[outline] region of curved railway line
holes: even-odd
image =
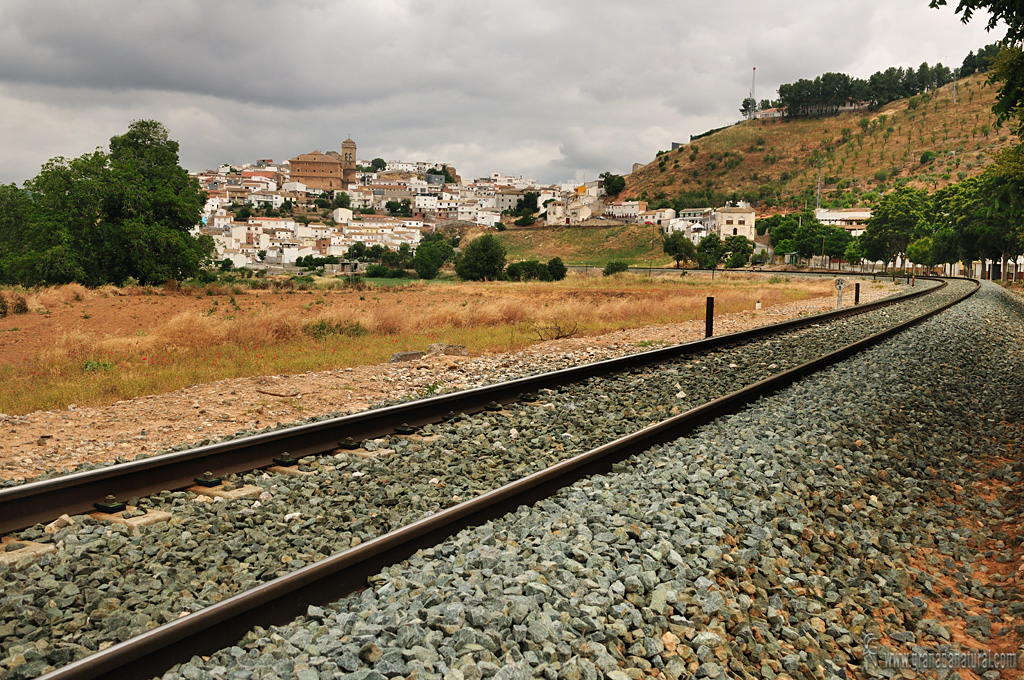
[[[401,485],[377,485],[370,501],[380,508],[376,522],[365,522],[354,508],[348,516],[354,526],[343,536],[353,546],[323,558],[77,660],[49,673],[45,678],[152,677],[177,662],[233,643],[253,626],[282,622],[304,612],[310,603],[326,602],[365,587],[367,576],[461,530],[543,498],[584,477],[609,470],[613,464],[637,452],[673,439],[921,322],[976,292],[977,280],[930,280],[907,295],[771,326],[375,410],[242,439],[0,490],[0,527],[6,533],[53,519],[57,514],[88,511],[99,498],[134,499],[194,485],[197,477],[225,478],[229,485],[255,480],[259,470],[275,463],[292,467],[295,484],[321,479],[329,485],[341,473],[358,488],[362,463],[383,448],[391,458],[428,457],[433,443],[481,439],[480,447],[498,461],[507,448],[538,449],[536,465],[519,465],[449,491],[446,499],[419,506],[403,505]],[[561,433],[532,436],[528,428],[546,413],[568,413]],[[584,435],[588,421],[610,417],[614,441],[593,441]],[[616,395],[603,406],[573,414],[581,392]],[[382,464],[400,477],[401,459]],[[455,450],[442,450],[442,465],[454,461]],[[468,469],[463,460],[457,472],[464,476]],[[759,361],[748,360],[756,346]],[[473,497],[464,502],[455,490]],[[703,386],[700,376],[714,374]]]

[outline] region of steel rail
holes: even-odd
[[[209,472],[220,477],[267,467],[286,452],[292,459],[336,450],[341,440],[361,441],[395,433],[398,425],[420,426],[445,419],[455,413],[475,413],[486,409],[489,403],[510,404],[525,394],[666,361],[886,307],[942,289],[947,282],[932,277],[941,284],[895,297],[691,342],[409,402],[194,448],[0,489],[0,534],[13,532],[67,514],[71,515],[94,511],[94,504],[109,496],[124,500],[195,485],[195,478]]]
[[[435,514],[429,515],[401,528],[154,629],[42,676],[40,680],[133,680],[158,676],[175,664],[237,643],[252,627],[282,624],[305,612],[310,604],[324,604],[365,588],[368,579],[384,567],[404,560],[420,549],[433,546],[465,528],[479,524],[549,496],[583,478],[608,471],[616,463],[659,444],[678,439],[714,419],[737,412],[758,399],[892,337],[975,294],[981,283],[973,278],[976,287],[959,298],[905,322],[651,426],[645,428]]]

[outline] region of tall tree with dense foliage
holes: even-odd
[[[721,240],[716,234],[709,234],[701,239],[697,247],[697,253],[696,257],[698,265],[701,269],[715,269],[722,260],[726,252]]]
[[[728,236],[722,241],[722,250],[729,256],[725,267],[732,268],[739,268],[746,265],[755,248],[755,244],[744,236],[738,235]]]
[[[697,251],[696,246],[690,238],[682,231],[678,231],[671,234],[664,239],[663,246],[663,251],[674,259],[676,263],[676,268],[679,268],[681,261],[692,261],[696,260]]]
[[[927,235],[919,231],[925,214],[927,194],[923,191],[904,186],[882,197],[874,209],[862,238],[868,258],[881,261],[886,265],[905,255],[907,246],[917,237]]]
[[[464,249],[456,264],[456,273],[464,280],[498,280],[504,272],[507,250],[493,234],[486,234],[469,243]]]
[[[109,154],[99,150],[74,159],[56,158],[46,163],[36,177],[25,182],[23,190],[11,185],[0,191],[0,281],[30,285],[77,282],[92,286],[134,280],[148,284],[195,276],[209,261],[214,249],[212,238],[193,236],[205,198],[197,183],[179,164],[178,143],[170,139],[165,128],[154,120],[133,121],[125,134],[111,138]]]
[[[603,180],[602,185],[607,196],[614,197],[618,195],[625,187],[626,183],[624,177],[608,172],[603,172],[599,177]]]

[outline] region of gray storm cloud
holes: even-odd
[[[751,67],[758,66],[758,98],[774,98],[779,83],[836,70],[863,77],[892,65],[915,66],[924,61],[958,65],[968,51],[995,40],[978,21],[963,27],[951,10],[929,10],[926,1],[770,2],[747,0],[623,3],[606,0],[551,3],[405,2],[178,2],[6,0],[0,6],[0,145],[4,149],[0,182],[19,182],[34,175],[49,157],[78,155],[103,145],[136,118],[160,119],[181,144],[182,164],[193,170],[268,157],[283,159],[316,148],[336,148],[349,133],[359,142],[361,156],[449,161],[466,177],[497,171],[554,182],[609,170],[623,172],[676,140],[737,120],[739,104],[750,88]]]

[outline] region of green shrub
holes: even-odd
[[[626,262],[620,261],[613,261],[608,263],[602,272],[603,276],[608,276],[627,271],[629,266]]]
[[[933,151],[926,151],[921,154],[920,160],[920,164],[924,165],[934,161],[936,157],[936,153]]]
[[[510,280],[517,281],[527,281],[532,280],[551,281],[551,276],[547,266],[535,260],[529,260],[509,264],[506,270],[506,275]]]
[[[365,276],[369,278],[385,278],[389,276],[389,268],[380,264],[372,264],[367,266],[365,272]]]
[[[551,280],[556,281],[563,280],[567,274],[567,269],[560,257],[557,256],[548,261],[547,265]]]

